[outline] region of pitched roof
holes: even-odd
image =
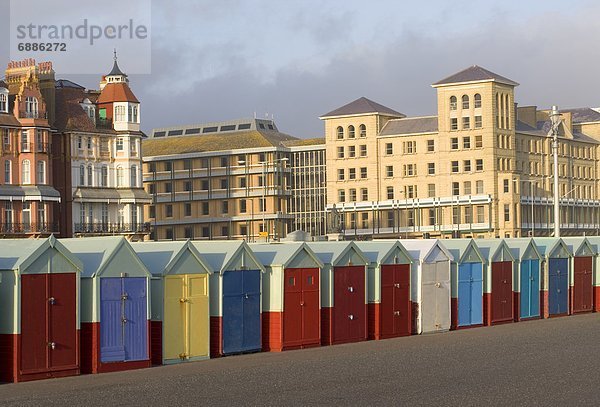
[[[140,103],[131,90],[127,83],[121,82],[116,83],[108,83],[104,88],[100,94],[96,103],[126,102]]]
[[[519,84],[507,78],[492,72],[486,69],[476,65],[470,67],[436,82],[431,86],[435,87],[445,85],[470,82],[493,81],[513,86],[518,86]]]
[[[20,127],[21,125],[17,118],[12,114],[10,113],[0,113],[0,125]]]
[[[550,132],[552,124],[550,120],[540,121],[536,122],[536,127],[533,127],[528,124],[521,121],[517,120],[515,131],[519,133],[523,133],[545,137],[551,137]],[[583,133],[579,132],[572,132],[573,139],[579,141],[596,144],[600,144],[600,141]]]
[[[197,273],[212,273],[210,266],[204,262],[203,258],[189,240],[187,241],[136,242],[130,244],[140,259],[154,276],[162,276],[168,274],[180,259],[182,255],[188,251],[198,261],[199,267],[192,270],[186,270],[186,274]]]
[[[253,243],[249,244],[250,248],[257,258],[265,267],[276,266],[280,265],[285,267],[301,253],[303,253],[313,260],[315,266],[320,268],[324,266],[315,254],[305,242],[287,242],[285,243]]]
[[[249,131],[241,131],[228,133],[173,137],[157,139],[145,139],[142,143],[142,148],[143,156],[147,157],[201,152],[222,151],[246,148],[275,147],[283,145],[288,141],[299,140],[294,137],[283,133],[273,132]]]
[[[69,88],[84,89],[86,88],[82,86],[69,80],[64,79],[60,79],[55,81],[55,88]]]
[[[80,104],[86,98],[90,99],[92,102],[96,95],[88,93],[83,87],[57,87],[55,94],[55,121],[52,126],[59,131],[72,131],[95,132],[114,133],[113,129],[109,128],[99,128],[88,115],[84,110]]]
[[[2,80],[0,80],[0,87],[3,88],[8,89],[8,85]]]
[[[320,117],[323,118],[337,116],[348,116],[372,113],[376,113],[390,116],[405,117],[405,115],[392,109],[382,105],[363,97],[357,99]]]
[[[321,144],[325,145],[325,139],[323,138],[312,138],[310,139],[296,139],[285,141],[283,141],[283,144],[287,147],[297,147],[304,146],[321,145]]]
[[[600,112],[588,107],[583,108],[563,109],[559,111],[573,114],[572,115],[572,119],[573,123],[577,123],[596,122],[600,121]]]
[[[431,116],[427,117],[404,118],[389,120],[378,134],[383,136],[388,135],[414,134],[417,133],[432,133],[438,131],[438,120],[437,116]]]

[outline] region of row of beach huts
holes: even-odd
[[[387,240],[364,242],[301,242],[248,244],[243,241],[186,241],[130,243],[122,237],[103,237],[59,240],[52,236],[46,239],[0,240],[0,381],[11,382],[140,368],[257,351],[276,351],[396,337],[595,311],[600,307],[599,237],[511,239]]]

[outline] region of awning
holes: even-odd
[[[152,198],[141,188],[135,189],[98,188],[97,188],[77,188],[73,195],[73,200],[77,202],[83,202],[118,203],[131,203],[148,204],[152,202]]]
[[[2,185],[0,185],[0,200],[7,201],[36,201],[57,202],[61,202],[60,194],[57,190],[50,186],[44,185],[32,186]]]

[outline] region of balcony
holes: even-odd
[[[115,223],[93,222],[91,223],[75,223],[73,232],[79,234],[119,234],[142,233],[146,234],[150,232],[150,222],[140,223]]]
[[[0,234],[21,235],[36,234],[43,233],[47,234],[54,233],[59,233],[58,223],[54,222],[44,222],[40,223],[0,223]]]
[[[95,122],[96,126],[96,128],[103,129],[107,129],[112,130],[113,128],[113,123],[112,119],[102,118],[97,118]]]
[[[33,150],[33,143],[27,142],[21,142],[20,145],[21,147],[20,152],[32,152]]]
[[[37,142],[35,151],[41,153],[48,153],[49,151],[49,143],[41,142]]]
[[[19,118],[36,119],[47,119],[47,112],[31,111],[19,111]]]

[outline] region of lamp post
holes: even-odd
[[[557,106],[552,106],[552,110],[550,114],[550,118],[552,123],[551,132],[553,139],[552,143],[554,170],[553,172],[554,176],[554,215],[554,237],[560,237],[560,225],[559,202],[559,186],[558,155],[558,137],[560,122],[560,114]]]

